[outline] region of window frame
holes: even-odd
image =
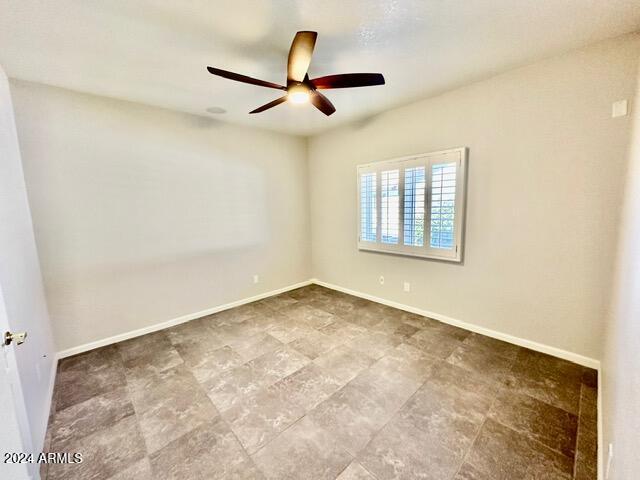
[[[378,252],[461,263],[463,258],[466,209],[466,198],[468,151],[467,146],[450,149],[405,156],[371,163],[357,165],[356,169],[357,177],[357,245],[359,250]],[[432,169],[434,164],[449,163],[457,162],[456,171],[456,182],[454,228],[454,248],[450,250],[431,247],[431,233]],[[418,166],[425,166],[424,225],[423,246],[404,245],[404,239],[405,169]],[[381,243],[381,172],[399,169],[399,184],[398,188],[399,206],[398,244]],[[361,207],[361,176],[365,173],[376,173],[376,242],[361,239],[362,226]]]

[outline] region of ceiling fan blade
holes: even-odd
[[[303,81],[309,67],[317,36],[317,32],[309,31],[298,31],[294,38],[289,52],[288,61],[288,81],[301,82]]]
[[[311,84],[317,89],[324,89],[347,88],[380,85],[385,84],[385,80],[382,74],[376,73],[349,73],[347,74],[341,74],[324,76],[310,80]]]
[[[207,69],[211,74],[223,77],[229,79],[241,82],[275,89],[286,90],[286,87],[270,82],[265,81],[232,72],[208,66]]]
[[[321,93],[314,90],[310,92],[310,102],[323,113],[328,116],[334,113],[336,110],[333,104],[329,100],[328,98]]]
[[[262,106],[257,108],[250,112],[248,113],[252,114],[259,113],[269,109],[278,105],[286,101],[288,96],[284,95],[286,96],[281,97]]]

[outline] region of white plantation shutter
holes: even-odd
[[[404,170],[404,217],[403,221],[404,237],[404,244],[411,246],[424,246],[425,196],[425,166],[409,167]]]
[[[435,248],[451,249],[455,247],[454,240],[455,198],[456,182],[456,163],[439,163],[431,165],[431,216],[430,247]]]
[[[455,149],[358,166],[359,226],[359,249],[372,250],[454,261],[462,261],[463,224],[464,216],[467,148]]]
[[[360,175],[360,241],[376,242],[377,238],[377,215],[376,192],[376,172],[368,172]]]
[[[381,235],[381,242],[387,244],[398,244],[400,214],[399,210],[400,206],[399,186],[400,172],[398,169],[381,171],[381,215],[380,219]]]

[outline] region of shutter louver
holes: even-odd
[[[425,167],[421,167],[405,168],[404,174],[404,245],[413,246],[424,246],[424,215],[425,189],[426,185],[425,180]]]
[[[456,163],[442,163],[431,165],[431,223],[430,246],[434,248],[447,249],[452,250],[455,246],[454,237],[455,213],[456,185]]]
[[[397,244],[399,235],[399,177],[399,170],[381,171],[381,242],[387,244]]]
[[[360,179],[360,237],[362,241],[376,242],[377,238],[377,216],[376,193],[376,172],[367,173],[361,174]]]

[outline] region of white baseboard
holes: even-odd
[[[500,332],[463,321],[452,318],[438,313],[425,310],[378,297],[368,294],[325,282],[317,279],[312,279],[311,282],[321,286],[396,308],[432,318],[436,320],[480,334],[553,356],[564,359],[583,366],[599,370],[600,368],[600,361],[595,359],[547,345]]]
[[[48,403],[47,404],[47,410],[48,414],[46,419],[45,434],[46,438],[46,433],[49,419],[51,414],[51,408],[53,404],[53,399],[55,384],[56,375],[57,371],[58,359],[57,355],[55,355],[52,362],[49,380],[49,386],[47,396]],[[43,451],[45,438],[44,437],[41,441],[40,446],[41,448],[37,451]]]
[[[51,367],[49,374],[49,381],[46,400],[46,407],[47,414],[44,420],[43,437],[38,439],[32,439],[32,450],[35,455],[46,451],[45,447],[45,443],[47,432],[49,425],[49,420],[51,416],[51,409],[53,402],[53,398],[57,369],[58,360],[57,355],[53,355]],[[29,472],[29,479],[38,480],[41,478],[40,473],[40,465],[36,463],[34,464],[30,464],[28,468]]]
[[[256,301],[311,284],[311,280],[307,280],[302,282],[232,302],[182,316],[166,321],[99,340],[91,342],[61,351],[57,353],[57,358],[60,359],[119,342],[161,330],[199,318],[232,308]]]
[[[74,347],[58,352],[56,357],[59,359],[85,352],[94,349],[164,329],[199,318],[298,288],[314,283],[318,285],[406,311],[429,317],[448,324],[490,337],[557,357],[591,368],[600,370],[600,361],[592,358],[540,343],[490,329],[440,314],[350,289],[316,279],[312,279],[264,293],[175,318],[170,320]]]

